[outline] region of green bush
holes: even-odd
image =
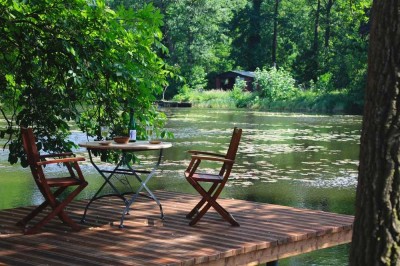
[[[232,91],[230,91],[230,97],[234,100],[236,107],[241,108],[249,106],[254,97],[251,92],[246,91],[246,81],[240,78],[236,78],[234,86]]]
[[[186,85],[182,86],[179,90],[179,93],[173,97],[174,102],[175,101],[182,102],[186,101],[190,101],[191,95],[192,90],[191,90],[189,86],[185,84]]]
[[[315,103],[313,107],[314,112],[315,111],[329,113],[342,113],[347,111],[350,103],[348,96],[348,91],[346,90],[335,90],[321,95],[317,98],[315,99]]]
[[[187,88],[182,88],[177,96],[174,97],[174,100],[181,101],[183,100],[191,102],[194,107],[215,108],[236,108],[235,100],[231,96],[231,91],[215,90],[205,90],[201,91],[197,90],[191,90]]]
[[[254,88],[258,88],[258,92],[260,97],[272,102],[274,101],[287,100],[294,98],[298,94],[299,90],[295,86],[295,81],[292,77],[291,74],[283,69],[277,69],[274,67],[262,70],[258,69],[255,72]]]
[[[281,100],[271,101],[265,98],[255,97],[250,107],[256,109],[271,111],[285,111],[329,113],[345,113],[360,114],[362,110],[360,106],[355,104],[348,91],[349,90],[336,90],[329,92],[323,92],[307,89],[309,90],[299,91],[296,97],[288,100]]]

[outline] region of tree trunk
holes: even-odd
[[[188,24],[186,30],[187,30],[186,34],[187,38],[186,46],[187,52],[186,50],[187,56],[186,61],[188,66],[194,66],[195,64],[195,60],[193,57],[193,45],[195,38],[192,25],[189,25],[189,23],[193,23],[195,16],[195,7],[196,9],[195,3],[191,2],[192,8],[189,9],[190,14],[188,17]]]
[[[359,174],[356,201],[356,207],[353,238],[350,253],[350,265],[399,265],[400,243],[400,97],[400,0],[388,0],[384,1],[374,0],[373,7],[368,66],[368,78],[365,101],[365,106],[361,139]]]
[[[250,34],[248,38],[248,47],[249,59],[247,64],[248,66],[248,70],[254,70],[259,67],[260,57],[260,51],[261,37],[260,33],[261,27],[260,23],[261,9],[262,0],[252,0],[253,8],[252,13],[249,20],[250,28]]]
[[[169,4],[171,4],[167,1],[161,0],[157,2],[153,2],[155,6],[159,9],[164,18],[164,22],[165,22],[161,27],[161,29],[163,36],[162,40],[163,44],[167,47],[169,52],[169,56],[175,56],[174,47],[175,49],[174,44],[170,36],[170,31],[168,23],[165,21],[168,21],[168,17],[167,10]],[[164,53],[160,53],[159,56],[164,59],[166,59],[166,54]],[[176,58],[173,57],[171,58],[173,62],[176,62]]]
[[[273,39],[272,46],[272,60],[273,66],[276,66],[276,61],[277,45],[278,27],[278,18],[279,4],[279,0],[275,0],[274,19]]]
[[[324,46],[325,48],[329,48],[330,33],[331,27],[331,10],[334,3],[334,1],[332,0],[328,0],[328,2],[326,8],[326,24],[325,35]]]
[[[322,1],[318,0],[317,4],[317,8],[315,16],[314,34],[313,45],[312,47],[315,54],[316,56],[318,53],[318,48],[319,28],[319,21],[321,9],[321,2]]]
[[[309,53],[308,52],[309,55],[307,59],[307,68],[305,71],[305,75],[308,79],[312,80],[311,79],[315,82],[317,81],[319,70],[319,34],[321,7],[321,0],[317,0],[317,8],[315,12],[315,13],[314,36]]]

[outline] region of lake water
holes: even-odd
[[[242,128],[243,134],[234,171],[222,196],[227,197],[304,208],[314,209],[345,214],[354,214],[355,189],[357,182],[357,172],[361,116],[336,116],[283,113],[272,113],[244,110],[186,109],[164,109],[169,118],[167,128],[174,133],[173,148],[166,150],[162,170],[149,184],[150,188],[191,193],[195,193],[183,177],[183,172],[189,161],[189,157],[185,151],[191,149],[225,152],[234,126]],[[7,151],[0,151],[0,167],[1,171],[0,182],[0,209],[36,204],[40,203],[41,197],[34,185],[29,169],[23,169],[19,165],[11,166],[7,163]],[[349,244],[322,250],[282,260],[278,265],[328,265],[343,266],[347,265]],[[102,182],[91,165],[87,162],[81,166],[90,184],[80,196],[90,198]],[[78,143],[86,140],[84,134],[75,131],[70,138]],[[155,156],[155,153],[140,157],[144,165],[147,156]],[[81,155],[86,155],[85,149],[79,149],[75,152]],[[55,167],[47,169],[56,173],[60,170]],[[211,170],[214,165],[207,165]]]

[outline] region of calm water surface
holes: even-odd
[[[166,150],[162,172],[148,184],[153,189],[162,189],[183,192],[194,193],[194,189],[187,185],[182,173],[189,162],[185,151],[189,149],[197,149],[221,152],[225,152],[234,125],[244,129],[236,164],[232,177],[222,196],[240,199],[347,214],[353,214],[357,172],[361,116],[333,116],[298,114],[272,113],[242,110],[186,109],[165,109],[169,118],[168,129],[174,133],[173,148]],[[0,151],[0,209],[36,204],[42,200],[40,194],[35,188],[28,169],[23,169],[19,166],[10,166],[7,162],[7,151]],[[309,253],[280,261],[279,265],[347,265],[348,253],[348,244],[336,247]],[[90,198],[102,183],[92,166],[88,162],[81,166],[90,184],[80,196]],[[87,140],[85,135],[75,131],[70,138],[77,143]],[[57,174],[60,170],[55,167],[47,169]],[[76,153],[86,154],[84,149],[78,149]],[[213,169],[215,165],[209,164],[208,168]],[[148,153],[147,157],[156,155]],[[143,155],[142,164],[146,161]]]

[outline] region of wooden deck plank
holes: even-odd
[[[297,208],[229,199],[219,199],[220,203],[239,221],[241,227],[233,227],[221,219],[215,211],[210,210],[197,225],[192,227],[188,225],[189,220],[184,217],[200,198],[194,195],[163,191],[155,191],[157,196],[163,205],[165,220],[161,220],[158,206],[154,202],[141,196],[126,217],[125,228],[121,229],[117,227],[124,205],[119,198],[103,198],[93,203],[87,214],[87,221],[80,232],[72,232],[56,219],[44,227],[39,234],[28,236],[22,235],[22,230],[14,224],[28,213],[33,207],[25,207],[0,211],[0,264],[13,265],[34,265],[43,264],[74,265],[223,265],[242,265],[252,263],[262,263],[352,241],[351,240],[353,217],[351,216]],[[79,221],[87,201],[73,201],[67,211],[73,219]]]

